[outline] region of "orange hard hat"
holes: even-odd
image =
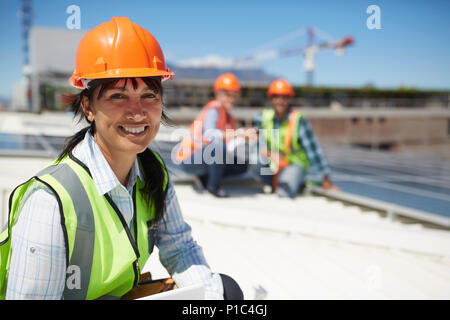
[[[239,82],[237,78],[234,74],[230,73],[226,73],[221,75],[216,79],[216,80],[214,84],[213,91],[215,92],[218,90],[240,91],[241,89]]]
[[[270,97],[274,95],[286,95],[292,97],[296,96],[291,85],[285,80],[280,78],[281,79],[274,80],[270,85],[267,92],[268,97]]]
[[[131,22],[129,18],[125,17],[114,17],[108,22],[103,23],[91,30],[83,37],[78,46],[76,54],[76,60],[74,72],[69,82],[74,86],[81,89],[85,88],[83,79],[89,79],[139,77],[159,76],[164,80],[173,77],[174,73],[166,68],[164,56],[159,44],[150,32],[138,25]]]

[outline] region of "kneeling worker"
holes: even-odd
[[[226,73],[219,76],[216,80],[213,88],[215,99],[206,104],[201,112],[190,126],[189,133],[175,149],[176,155],[176,162],[180,167],[184,171],[199,177],[204,187],[212,194],[217,197],[228,197],[228,193],[221,187],[221,180],[226,176],[236,175],[244,173],[247,169],[247,164],[237,159],[234,154],[230,160],[230,151],[232,145],[236,145],[236,141],[252,138],[256,140],[256,128],[236,129],[239,125],[238,122],[230,113],[236,102],[238,95],[241,90],[239,82],[235,75],[231,73]]]
[[[291,107],[290,101],[295,95],[291,85],[285,79],[277,79],[270,84],[267,94],[272,101],[273,108],[263,110],[254,120],[255,124],[260,130],[260,141],[263,145],[259,147],[258,173],[263,182],[272,186],[272,192],[276,192],[280,197],[287,197],[294,198],[305,179],[310,164],[314,166],[323,177],[322,186],[325,189],[339,190],[332,183],[329,176],[330,170],[314,135],[308,120],[302,114]]]

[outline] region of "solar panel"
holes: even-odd
[[[42,157],[54,157],[61,151],[64,145],[65,137],[38,135],[10,134],[12,133],[0,133],[0,155],[7,156],[19,156]]]
[[[346,146],[324,145],[323,149],[332,172],[332,180],[344,192],[431,213],[450,218],[450,161],[446,160],[403,153],[393,153],[385,151],[373,150]],[[155,150],[161,153],[169,168],[177,168],[170,158],[170,153],[175,143],[158,141],[152,144]],[[317,182],[319,178],[312,167],[308,175],[308,180]]]
[[[428,157],[405,153],[394,154],[390,152],[345,146],[323,145],[324,151],[331,169],[333,182],[345,192],[410,208],[435,214],[446,217],[450,217],[450,161],[442,159]],[[22,135],[5,133],[0,133],[0,155],[37,156],[56,157],[63,148],[66,137]],[[175,142],[159,141],[154,141],[151,146],[160,153],[170,169],[176,169],[170,158],[172,148],[175,146]],[[307,178],[313,181],[319,178],[312,169]]]
[[[333,173],[333,180],[343,191],[415,209],[450,217],[450,161],[442,159],[428,157],[405,153],[393,153],[385,151],[373,150],[351,147],[323,146]]]

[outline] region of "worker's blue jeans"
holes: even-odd
[[[286,197],[295,198],[301,185],[304,181],[306,177],[306,170],[302,167],[295,164],[291,164],[281,171],[278,178],[278,186],[276,190],[277,195],[281,197]],[[268,185],[272,185],[273,179],[273,175],[264,174],[270,171],[268,164],[264,164],[259,161],[257,165],[252,168],[253,172],[259,180]]]
[[[186,172],[206,179],[206,185],[209,190],[217,190],[220,186],[221,182],[224,177],[242,174],[247,170],[248,164],[237,164],[237,161],[233,159],[226,159],[226,144],[220,141],[215,145],[209,145],[200,150],[196,151],[187,161],[184,161],[179,164],[179,168]],[[208,148],[207,155],[217,161],[207,161],[204,152],[206,147]],[[197,163],[199,159],[201,159],[200,163]],[[214,151],[220,151],[216,154]]]

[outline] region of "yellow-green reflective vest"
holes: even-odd
[[[287,161],[291,164],[296,164],[305,168],[306,170],[309,166],[309,161],[305,152],[298,141],[298,133],[300,120],[303,115],[299,112],[294,112],[295,119],[294,124],[292,127],[292,131],[288,133],[288,124],[290,115],[294,110],[290,111],[286,118],[280,125],[277,133],[274,129],[274,125],[275,109],[264,109],[262,113],[261,129],[263,129],[262,133],[265,135],[268,150],[275,151],[284,156],[287,154]],[[287,134],[291,134],[291,146],[286,146],[284,142]],[[269,165],[273,172],[277,171],[276,164],[271,161]],[[289,147],[289,152],[286,151]]]
[[[149,245],[149,232],[151,238],[154,230],[150,227],[155,215],[154,207],[151,200],[148,204],[140,191],[145,186],[138,176],[133,192],[134,213],[131,231],[128,227],[121,213],[108,195],[99,195],[88,168],[70,153],[60,162],[55,161],[29,180],[15,189],[10,196],[8,224],[0,230],[0,300],[5,299],[11,252],[11,230],[18,218],[22,205],[21,200],[28,188],[36,181],[40,181],[52,190],[58,202],[61,215],[61,223],[65,240],[67,275],[63,295],[64,299],[118,299],[138,284],[140,271],[146,263],[153,248],[153,243]],[[143,162],[151,151],[148,149],[138,156],[138,161]],[[167,172],[159,155],[153,152],[161,163],[165,174],[164,189],[167,184]]]

